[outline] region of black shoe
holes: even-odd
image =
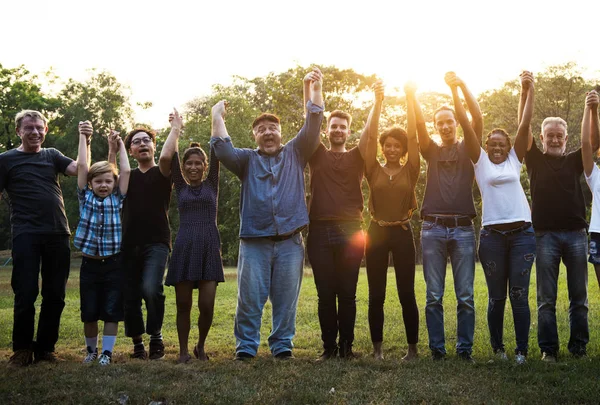
[[[64,360],[56,356],[57,355],[53,352],[47,351],[43,351],[39,352],[35,352],[34,355],[34,363],[45,362],[51,363],[55,363],[64,361]]]
[[[339,357],[342,358],[350,360],[350,359],[354,359],[358,357],[359,356],[352,351],[352,343],[341,341],[339,347]]]
[[[338,354],[338,348],[336,347],[332,349],[325,349],[321,355],[315,360],[318,361],[325,361],[334,358],[336,358]]]
[[[433,361],[444,361],[446,358],[446,354],[440,351],[432,351],[431,357]]]
[[[8,365],[10,367],[25,367],[31,365],[33,362],[33,351],[29,349],[23,349],[19,350],[16,350],[9,360]]]
[[[463,361],[470,363],[475,363],[475,361],[470,352],[458,352],[458,358]]]
[[[239,361],[245,361],[253,359],[255,356],[245,352],[236,352],[234,360]]]
[[[158,360],[163,359],[165,355],[164,352],[164,344],[162,339],[152,339],[150,340],[149,351],[149,359],[152,360]]]
[[[288,350],[281,352],[274,356],[276,359],[281,360],[289,360],[294,358],[292,351]]]

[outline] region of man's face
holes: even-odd
[[[327,129],[327,134],[331,145],[344,145],[348,137],[350,130],[348,125],[348,121],[344,118],[338,117],[334,117],[330,119],[328,128]]]
[[[437,112],[434,119],[436,129],[441,138],[442,142],[445,144],[452,144],[456,143],[456,133],[457,125],[456,121],[452,112],[447,110],[442,110]]]
[[[138,132],[132,139],[129,151],[130,155],[138,162],[145,162],[150,161],[154,159],[155,146],[151,137],[147,133],[143,132]]]
[[[268,155],[272,155],[278,152],[281,146],[281,129],[280,125],[274,122],[264,120],[258,122],[256,126],[253,128],[253,132],[257,146],[261,152]]]
[[[567,140],[568,137],[564,127],[558,123],[551,122],[544,126],[543,132],[540,136],[543,147],[543,152],[548,155],[557,157],[562,156],[565,152]]]
[[[26,116],[21,120],[20,125],[16,132],[21,139],[23,148],[24,151],[33,152],[39,151],[44,140],[48,129],[43,120],[38,118]]]

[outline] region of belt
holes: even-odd
[[[507,236],[516,233],[518,233],[527,229],[531,226],[531,223],[527,222],[526,223],[519,227],[514,229],[506,230],[505,231],[494,228],[494,225],[489,225],[482,227],[485,229],[491,231],[497,232],[503,235]]]
[[[408,230],[410,225],[410,219],[408,219],[397,221],[389,221],[377,220],[373,220],[378,226],[383,227],[388,227],[401,226],[404,230]]]
[[[441,217],[425,215],[422,219],[425,221],[431,222],[445,227],[450,228],[461,226],[471,226],[472,222],[470,218],[465,216],[457,216]]]
[[[298,228],[293,232],[289,234],[281,235],[266,236],[265,238],[270,240],[276,242],[287,240],[291,238],[301,232],[305,227],[301,227],[299,228]]]

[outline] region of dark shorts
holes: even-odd
[[[124,316],[123,311],[122,287],[124,278],[121,260],[121,255],[118,254],[105,259],[94,259],[83,257],[80,274],[81,321],[86,322],[94,322],[100,320],[107,322],[117,322],[122,321]]]
[[[590,235],[589,252],[589,256],[588,261],[595,265],[600,263],[600,233],[591,232]]]

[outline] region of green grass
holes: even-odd
[[[63,314],[57,352],[68,361],[54,365],[42,364],[16,370],[5,367],[11,352],[13,295],[10,285],[10,268],[0,268],[0,398],[2,403],[21,404],[59,403],[64,404],[118,403],[120,398],[128,398],[127,404],[147,404],[152,400],[178,404],[195,403],[239,403],[252,404],[275,403],[321,404],[456,403],[597,403],[600,396],[600,361],[598,304],[600,293],[591,266],[589,276],[590,328],[589,358],[577,360],[570,358],[566,349],[569,333],[567,287],[563,269],[561,273],[557,313],[562,353],[559,364],[549,365],[541,362],[536,342],[535,277],[533,273],[530,295],[532,317],[529,364],[520,367],[513,364],[514,336],[512,317],[508,304],[505,319],[505,342],[511,363],[487,362],[492,358],[486,321],[487,289],[482,271],[478,266],[475,281],[476,318],[475,343],[473,353],[477,363],[472,365],[461,362],[455,358],[456,303],[450,269],[447,278],[445,300],[446,342],[449,358],[443,364],[429,360],[424,314],[425,286],[421,269],[417,269],[416,292],[420,315],[420,360],[409,364],[399,361],[406,351],[406,339],[392,271],[388,275],[388,294],[384,335],[385,361],[376,363],[369,355],[371,348],[367,318],[368,292],[366,276],[362,270],[358,288],[355,350],[363,356],[355,361],[331,361],[320,365],[314,362],[321,349],[314,282],[307,268],[300,297],[294,353],[297,359],[282,363],[271,358],[266,341],[270,328],[270,304],[265,307],[258,359],[245,363],[232,361],[234,351],[233,324],[236,302],[235,269],[226,268],[226,282],[219,285],[213,326],[206,345],[211,361],[176,366],[178,350],[175,323],[175,290],[166,286],[167,300],[164,330],[167,360],[158,362],[129,361],[130,343],[119,330],[113,365],[107,368],[79,364],[84,354],[82,330],[79,314],[78,269],[73,267],[68,286],[66,307]],[[197,338],[197,329],[193,328],[190,337],[192,344]],[[191,317],[198,317],[196,308]]]

